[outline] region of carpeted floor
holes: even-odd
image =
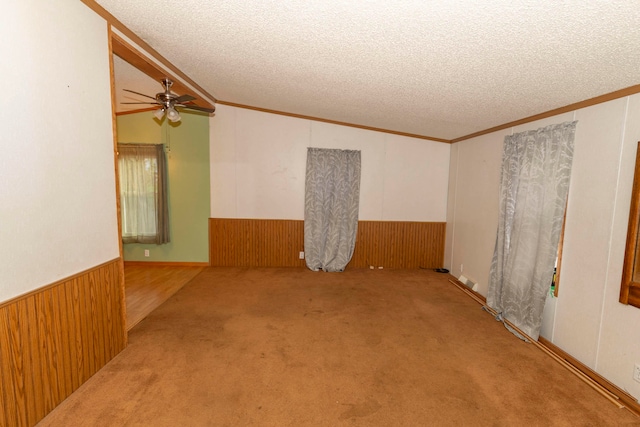
[[[640,425],[640,419],[626,410],[616,407],[532,345],[518,340],[471,299],[447,281],[448,275],[422,270],[353,270],[342,273],[316,273],[301,269],[262,269],[210,268],[199,275],[130,332],[128,347],[48,416],[38,425],[42,426],[497,426],[591,426]]]

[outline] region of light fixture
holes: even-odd
[[[177,122],[181,120],[180,114],[177,111],[173,106],[170,106],[167,110],[167,118],[172,122]]]
[[[169,121],[173,122],[177,122],[181,120],[181,116],[180,115],[173,105],[168,105],[153,112],[153,114],[158,120],[162,120],[166,112],[167,117]]]
[[[158,120],[162,120],[163,117],[165,112],[164,107],[153,112],[153,114]]]

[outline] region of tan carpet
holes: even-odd
[[[589,426],[640,425],[640,418],[613,405],[532,345],[520,341],[458,289],[447,282],[448,275],[421,270],[354,270],[343,273],[316,273],[301,269],[262,269],[212,268],[204,271],[130,332],[130,344],[125,350],[41,422],[40,426],[490,426]]]

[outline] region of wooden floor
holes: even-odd
[[[203,270],[204,267],[155,266],[125,265],[125,287],[127,330],[132,328],[163,303]]]

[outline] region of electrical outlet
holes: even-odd
[[[463,271],[463,264],[460,264],[460,273],[464,272]]]
[[[305,257],[304,251],[300,251],[299,254],[299,259],[303,260]]]
[[[149,257],[150,255],[150,250],[146,249],[144,251],[144,255],[145,257]]]
[[[638,382],[640,382],[640,364],[635,364],[634,369],[633,375],[633,379]]]

